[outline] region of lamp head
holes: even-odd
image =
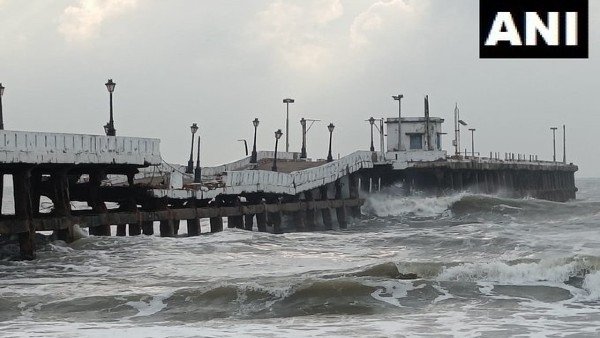
[[[283,100],[283,103],[289,103],[287,104],[291,103],[294,103],[295,101],[296,100],[289,98],[287,98]]]
[[[191,127],[190,127],[192,135],[194,135],[198,130],[198,125],[195,123],[193,123]]]
[[[110,78],[106,84],[105,84],[109,92],[110,93],[114,92],[114,87],[115,89],[116,83],[111,79]]]
[[[259,122],[258,118],[255,118],[252,122],[254,126],[254,127],[258,127],[259,123]]]
[[[330,123],[327,127],[331,134],[331,131],[332,133],[335,127],[333,124],[334,123]]]
[[[368,120],[371,125],[374,125],[375,119],[372,117],[370,117],[369,120]]]
[[[462,120],[457,121],[462,125],[465,126],[467,126],[467,123]]]
[[[279,140],[283,134],[284,133],[280,130],[282,129],[278,129],[275,133],[275,136],[277,140]]]
[[[393,96],[392,96],[394,100],[396,100],[400,101],[403,97],[403,95],[401,94]]]

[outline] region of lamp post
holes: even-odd
[[[5,87],[0,83],[0,130],[4,130],[3,117],[2,102],[2,98],[4,91]]]
[[[404,95],[400,94],[399,95],[393,96],[392,95],[393,99],[398,101],[399,108],[398,123],[398,151],[401,151],[401,134],[401,101]]]
[[[553,162],[556,162],[556,150],[555,135],[557,128],[558,127],[551,127],[550,129],[552,130],[553,134]]]
[[[307,133],[306,124],[306,120],[305,118],[301,118],[300,122],[302,127],[302,143],[300,159],[305,159],[307,158],[306,147],[306,131]]]
[[[110,101],[110,116],[108,124],[105,127],[105,131],[107,136],[116,136],[116,131],[114,127],[113,110],[113,94],[116,84],[112,79],[109,79],[107,83],[105,84],[109,93]]]
[[[373,117],[371,117],[367,120],[370,124],[370,140],[371,142],[370,147],[370,151],[373,152],[375,151],[374,144],[373,135],[373,131],[375,120]]]
[[[566,127],[563,123],[563,163],[566,164]]]
[[[258,118],[256,118],[252,121],[254,128],[254,132],[253,149],[252,151],[250,163],[257,163],[257,155],[256,144],[257,128],[259,124],[259,122]]]
[[[186,170],[186,173],[191,174],[193,173],[193,156],[194,138],[194,134],[197,132],[198,128],[197,124],[195,123],[194,122],[190,128],[192,136],[191,141],[191,145],[190,156]]]
[[[289,150],[289,104],[295,102],[295,100],[290,98],[287,98],[283,100],[283,103],[286,103],[286,152],[290,151]]]
[[[327,127],[330,133],[329,144],[329,149],[327,158],[327,162],[331,162],[333,161],[332,152],[332,133],[335,127],[332,122]]]
[[[194,183],[201,183],[201,176],[200,157],[200,143],[201,139],[200,134],[197,139],[197,152],[196,167],[194,170]]]
[[[472,157],[474,157],[474,131],[477,129],[471,128],[468,129],[471,131],[472,148]]]
[[[272,171],[277,171],[277,166],[276,161],[277,163],[277,157],[278,141],[281,137],[283,133],[282,133],[281,129],[278,129],[275,133],[276,142],[275,143],[275,150],[272,168]]]

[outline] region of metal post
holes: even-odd
[[[474,150],[474,131],[477,129],[472,128],[468,129],[471,131],[472,137],[471,136],[472,140],[472,156],[473,158],[475,153]],[[490,156],[491,158],[491,153]]]
[[[566,127],[563,123],[563,163],[566,164]]]
[[[307,158],[306,147],[306,132],[307,134],[306,125],[306,120],[305,118],[301,118],[300,122],[302,127],[302,142],[301,153],[300,158],[305,159]]]
[[[404,97],[402,96],[404,95],[400,94],[396,96],[392,96],[394,100],[397,100],[399,105],[398,125],[398,151],[400,151],[402,150],[401,145],[402,147],[401,138],[401,99]]]
[[[275,144],[275,150],[272,168],[272,171],[277,171],[277,157],[278,145],[278,141],[280,138],[282,134],[282,133],[280,129],[275,132],[276,143]]]
[[[251,157],[250,163],[257,163],[257,154],[256,145],[257,129],[259,122],[258,118],[255,118],[254,122],[253,120],[254,129],[253,148],[252,152]]]
[[[194,183],[201,183],[201,176],[200,157],[200,148],[201,142],[200,144],[201,138],[199,134],[197,141],[197,152],[196,167],[194,170]]]
[[[295,102],[295,100],[290,98],[287,98],[283,100],[283,103],[286,103],[286,148],[286,152],[289,152],[289,104]]]
[[[2,98],[5,87],[4,88],[0,82],[0,130],[4,130],[3,115],[3,109]]]
[[[187,168],[186,169],[186,173],[191,174],[194,172],[193,163],[193,156],[194,140],[194,136],[195,132],[199,129],[196,123],[193,123],[191,127],[190,128],[192,136],[191,139],[191,143],[190,156],[188,162]]]
[[[328,127],[329,133],[330,131],[329,145],[329,149],[327,158],[327,162],[331,162],[333,161],[332,152],[332,133],[334,129],[334,126],[331,122],[330,125]]]
[[[557,127],[551,127],[550,129],[552,130],[553,134],[553,162],[556,162],[556,150],[555,137],[555,133],[557,129]]]
[[[382,117],[380,120],[380,146],[381,150],[382,158],[385,158],[385,145],[384,126],[384,120]]]

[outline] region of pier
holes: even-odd
[[[52,230],[58,240],[73,241],[73,225],[88,229],[91,236],[154,235],[154,222],[159,222],[159,235],[166,238],[178,235],[182,220],[186,222],[188,236],[222,231],[225,223],[231,228],[274,233],[340,229],[346,228],[351,220],[361,216],[360,209],[367,195],[381,190],[390,185],[400,184],[407,195],[417,190],[439,195],[463,190],[489,194],[501,193],[515,197],[527,196],[563,202],[575,197],[574,173],[578,166],[566,163],[537,161],[533,159],[492,156],[488,157],[450,156],[440,149],[407,151],[358,151],[333,161],[314,161],[300,157],[301,153],[277,152],[278,172],[268,170],[275,156],[274,152],[258,151],[255,164],[250,156],[226,165],[202,168],[201,182],[194,182],[193,174],[185,174],[186,166],[165,163],[161,157],[159,139],[90,135],[42,133],[0,130],[0,172],[2,176],[11,175],[13,184],[15,213],[10,215],[0,214],[0,235],[18,235],[21,257],[28,260],[35,257],[35,232]],[[40,201],[47,198],[52,206],[41,207]],[[201,219],[208,219],[208,228],[201,227]],[[74,208],[74,202],[86,207]]]

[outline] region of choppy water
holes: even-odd
[[[274,235],[230,229],[218,234],[191,238],[126,237],[85,238],[68,245],[56,241],[38,252],[39,259],[31,262],[0,262],[0,337],[80,337],[311,336],[532,336],[599,336],[600,329],[600,179],[578,180],[579,200],[563,204],[531,199],[509,199],[491,196],[460,194],[443,198],[401,197],[392,191],[372,196],[363,208],[366,218],[356,222],[346,231]]]

